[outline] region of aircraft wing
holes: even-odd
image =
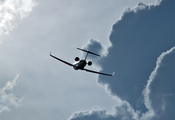
[[[95,71],[86,69],[82,69],[88,72],[90,72],[103,75],[112,76],[116,73],[114,71],[113,74],[108,74]]]
[[[70,66],[72,66],[74,65],[70,63],[58,58],[54,56],[50,53],[50,56],[66,64]]]

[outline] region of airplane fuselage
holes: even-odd
[[[73,65],[73,68],[76,70],[80,69],[83,70],[87,63],[86,60],[81,60],[79,61]]]

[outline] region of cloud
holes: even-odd
[[[93,39],[89,39],[87,44],[83,46],[82,47],[82,48],[90,51],[98,54],[101,56],[104,56],[104,50],[105,52],[104,48],[101,43],[97,40]],[[95,65],[99,67],[100,67],[98,63],[100,58],[100,57],[90,54],[89,53],[87,58],[88,60],[92,60],[92,61],[94,65],[93,66]],[[83,53],[85,56],[84,52]]]
[[[148,109],[152,112],[151,116],[154,117],[154,120],[158,119],[171,119],[175,118],[174,113],[173,114],[175,104],[174,103],[175,98],[174,95],[175,87],[174,89],[175,69],[174,63],[175,57],[174,59],[175,53],[175,47],[174,47],[169,50],[165,52],[164,52],[159,56],[157,61],[156,63],[156,67],[150,76],[146,87],[143,92],[144,94],[145,100],[145,104]],[[146,114],[146,116],[148,115],[150,114]],[[160,117],[161,115],[161,118]]]
[[[94,53],[101,54],[103,50],[103,46],[102,45],[99,41],[94,39],[90,39],[88,42],[83,48],[94,52]]]
[[[4,111],[10,111],[12,108],[17,107],[20,105],[21,105],[21,103],[23,99],[21,98],[16,97],[13,93],[13,89],[17,84],[17,80],[19,76],[18,74],[16,77],[16,79],[15,77],[12,81],[8,81],[6,85],[2,88],[0,90],[0,113]]]
[[[147,111],[143,103],[144,99],[142,95],[142,92],[146,84],[150,74],[156,65],[156,60],[159,55],[164,51],[168,50],[174,46],[174,37],[173,33],[174,29],[172,25],[174,24],[174,19],[172,15],[174,11],[173,1],[169,0],[167,1],[163,1],[160,5],[153,7],[145,7],[145,9],[141,9],[136,12],[133,11],[127,12],[123,15],[122,19],[116,22],[113,26],[112,31],[110,35],[110,41],[112,45],[108,50],[109,53],[107,57],[103,59],[101,63],[104,71],[105,70],[111,71],[116,70],[116,74],[114,78],[109,78],[113,80],[107,80],[103,76],[99,76],[99,80],[98,80],[100,84],[107,84],[109,89],[113,95],[118,95],[121,99],[129,101],[135,109],[142,109],[143,111]],[[111,67],[109,63],[113,63]]]
[[[100,75],[98,79],[99,84],[106,86],[108,90],[111,95],[117,97],[128,104],[122,104],[122,103],[114,107],[115,114],[108,113],[105,109],[99,110],[91,110],[83,112],[77,112],[72,115],[71,120],[105,119],[111,120],[116,119],[121,119],[148,120],[155,120],[174,119],[175,117],[173,113],[174,109],[174,99],[175,101],[174,92],[174,81],[175,77],[174,70],[175,72],[174,61],[174,48],[175,44],[174,31],[174,23],[175,19],[173,15],[175,14],[174,1],[172,0],[158,0],[155,5],[148,5],[141,3],[138,4],[138,6],[132,9],[128,7],[123,13],[120,20],[119,20],[113,25],[111,33],[109,37],[112,46],[108,47],[108,55],[104,57],[99,61],[103,68],[102,72],[107,71],[112,71],[116,70],[115,76],[109,78]],[[129,108],[132,111],[128,111]]]
[[[170,119],[174,119],[174,103],[175,97],[174,90],[175,92],[174,83],[175,73],[174,75],[175,68],[174,63],[175,57],[174,59],[175,53],[175,47],[174,47],[169,50],[165,52],[162,53],[157,59],[156,66],[154,70],[149,77],[148,83],[145,88],[143,92],[144,93],[145,105],[148,109],[149,111],[144,114],[142,112],[142,115],[139,119],[140,112],[133,109],[127,101],[124,101],[120,100],[120,104],[118,106],[114,106],[112,112],[110,113],[104,109],[100,109],[97,105],[89,111],[82,111],[74,113],[69,119],[70,120],[88,120],[92,119],[101,120],[148,120],[159,120]],[[169,90],[162,88],[167,85],[169,87],[170,83],[172,86]],[[157,91],[155,91],[155,86],[151,83],[155,81],[156,86],[159,86]],[[165,86],[160,86],[156,84],[160,82]],[[171,76],[171,79],[165,79],[165,78]],[[160,77],[164,78],[161,81]],[[168,67],[165,70],[164,67]],[[159,96],[155,97],[155,94],[157,95]],[[169,81],[168,83],[166,82]],[[160,113],[161,110],[161,115]]]
[[[116,106],[114,106],[112,111],[110,113],[104,109],[99,108],[101,107],[95,106],[91,109],[93,110],[87,111],[82,111],[74,113],[69,119],[70,120],[138,120],[138,115],[128,103],[129,102],[123,101],[122,102],[120,105]]]
[[[20,19],[22,19],[28,16],[31,12],[33,8],[33,7],[37,5],[35,1],[33,0],[5,0],[1,3],[0,4],[0,37],[3,34],[9,34],[9,32],[13,30],[16,24],[16,21]]]

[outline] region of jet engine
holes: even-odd
[[[91,66],[92,64],[91,60],[90,62],[89,60],[88,65]]]
[[[76,56],[75,61],[79,61],[79,57],[77,57]]]

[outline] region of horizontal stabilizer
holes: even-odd
[[[93,54],[94,55],[99,56],[101,56],[97,54],[90,51],[79,48],[76,49],[81,50],[85,52]]]

